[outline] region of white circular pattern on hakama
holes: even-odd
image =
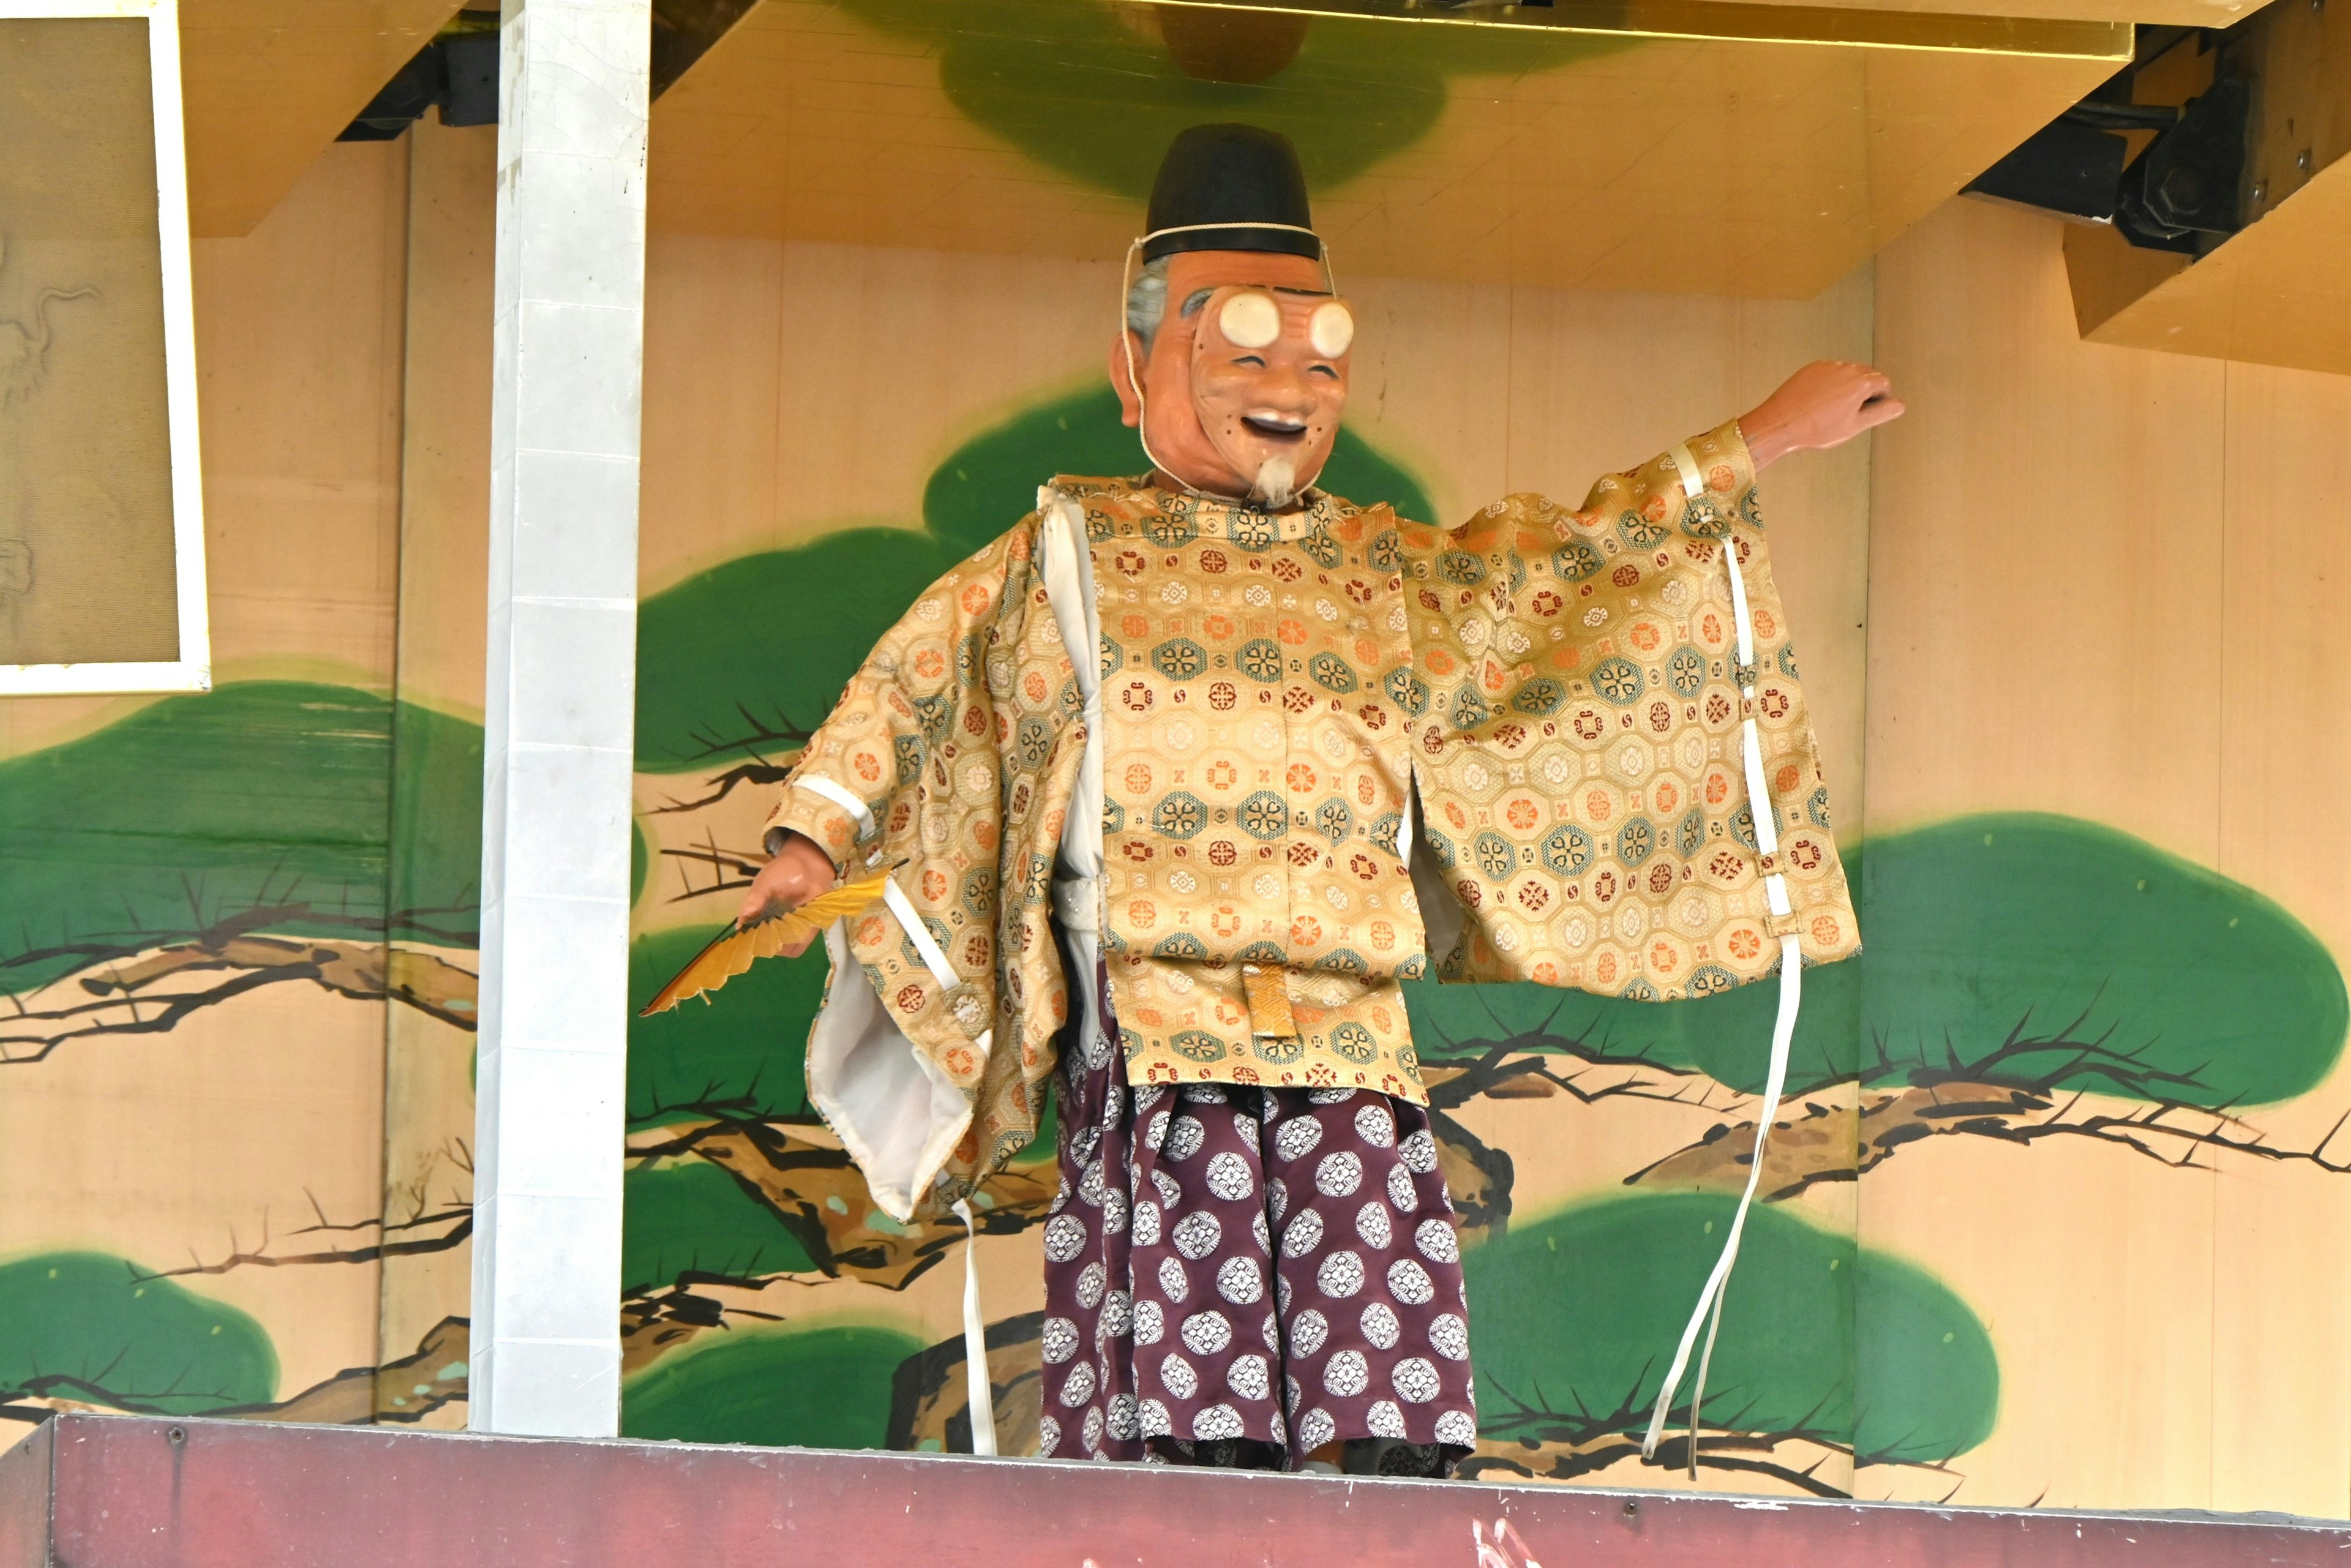
[[[1390,1294],[1396,1301],[1406,1305],[1424,1305],[1434,1299],[1435,1288],[1427,1272],[1416,1260],[1402,1258],[1392,1264],[1387,1270],[1387,1282]]]
[[[1178,1163],[1184,1162],[1198,1152],[1205,1141],[1205,1131],[1198,1120],[1189,1115],[1183,1115],[1176,1118],[1168,1130],[1163,1153],[1168,1160]]]
[[[1162,1214],[1159,1205],[1147,1199],[1137,1201],[1132,1216],[1132,1236],[1135,1245],[1144,1247],[1155,1246],[1160,1239]]]
[[[1190,1399],[1197,1391],[1197,1376],[1191,1364],[1182,1355],[1171,1354],[1163,1358],[1159,1369],[1160,1381],[1169,1393],[1180,1399]]]
[[[1068,1262],[1076,1259],[1088,1240],[1087,1227],[1073,1215],[1066,1213],[1051,1218],[1045,1228],[1043,1244],[1046,1256],[1052,1262]]]
[[[1226,1349],[1232,1343],[1231,1322],[1223,1313],[1212,1311],[1189,1315],[1181,1325],[1181,1337],[1186,1347],[1196,1354],[1209,1355]]]
[[[1374,1201],[1363,1206],[1356,1216],[1355,1228],[1359,1237],[1366,1246],[1375,1249],[1384,1249],[1390,1245],[1393,1239],[1388,1211],[1384,1204]]]
[[[1297,1357],[1312,1357],[1327,1341],[1329,1329],[1327,1321],[1320,1312],[1310,1308],[1297,1314],[1291,1321],[1290,1327],[1291,1353]]]
[[[1468,1359],[1469,1349],[1466,1324],[1460,1316],[1451,1313],[1440,1313],[1432,1320],[1429,1329],[1430,1343],[1439,1354],[1450,1360],[1462,1361]]]
[[[1360,1256],[1352,1251],[1343,1250],[1327,1255],[1317,1270],[1317,1284],[1322,1294],[1328,1297],[1343,1299],[1353,1296],[1364,1287],[1365,1273]]]
[[[1369,1378],[1367,1364],[1362,1353],[1351,1349],[1332,1354],[1323,1370],[1322,1382],[1326,1391],[1338,1397],[1351,1397],[1361,1394],[1368,1387]]]
[[[1217,1291],[1223,1300],[1235,1305],[1250,1305],[1262,1299],[1264,1291],[1259,1264],[1253,1260],[1244,1257],[1228,1259],[1218,1269]]]
[[[1092,1311],[1098,1306],[1103,1297],[1107,1277],[1105,1267],[1101,1261],[1089,1262],[1079,1274],[1076,1283],[1076,1297],[1081,1306]]]
[[[1353,1195],[1361,1186],[1363,1176],[1363,1162],[1358,1155],[1350,1151],[1339,1151],[1325,1155],[1317,1167],[1315,1179],[1318,1191],[1328,1197],[1342,1197]]]
[[[1140,1347],[1157,1343],[1164,1337],[1165,1324],[1164,1312],[1159,1302],[1145,1298],[1135,1300],[1133,1309],[1134,1341]]]
[[[1418,1202],[1416,1190],[1411,1177],[1411,1174],[1402,1164],[1389,1166],[1386,1181],[1389,1201],[1399,1212],[1408,1214],[1416,1209]]]
[[[1228,1440],[1241,1437],[1245,1430],[1245,1425],[1240,1416],[1229,1405],[1218,1404],[1198,1411],[1193,1419],[1193,1434],[1196,1440],[1207,1441]]]
[[[1090,1401],[1096,1386],[1095,1371],[1091,1363],[1080,1362],[1072,1365],[1065,1379],[1059,1401],[1064,1407],[1074,1408]]]
[[[1398,1154],[1405,1166],[1416,1174],[1426,1175],[1435,1172],[1437,1166],[1437,1153],[1432,1134],[1425,1128],[1415,1132],[1398,1143]]]
[[[1359,1136],[1369,1145],[1384,1149],[1393,1145],[1395,1136],[1395,1128],[1393,1115],[1386,1103],[1375,1102],[1364,1105],[1358,1110],[1354,1118],[1354,1126]]]
[[[1434,1262],[1447,1264],[1458,1263],[1459,1256],[1457,1234],[1452,1224],[1442,1218],[1432,1218],[1422,1221],[1415,1229],[1415,1243],[1421,1255]]]
[[[1397,1362],[1391,1374],[1391,1382],[1397,1395],[1405,1401],[1417,1404],[1434,1401],[1441,1391],[1441,1382],[1438,1373],[1431,1362],[1422,1357],[1409,1357]]]
[[[1161,1292],[1168,1301],[1180,1303],[1187,1299],[1190,1288],[1188,1278],[1180,1261],[1172,1256],[1161,1259],[1158,1272],[1158,1277]]]
[[[1199,1260],[1216,1249],[1222,1238],[1222,1226],[1215,1215],[1203,1210],[1186,1215],[1176,1222],[1169,1238],[1176,1250],[1188,1260]]]
[[[1322,1134],[1321,1124],[1311,1116],[1301,1115],[1282,1123],[1276,1131],[1276,1153],[1283,1161],[1294,1161],[1311,1152],[1320,1143]]]
[[[1366,1426],[1373,1436],[1391,1439],[1405,1439],[1409,1434],[1402,1411],[1395,1402],[1383,1399],[1372,1404],[1366,1413]]]
[[[1451,1411],[1441,1414],[1436,1424],[1435,1434],[1440,1443],[1463,1447],[1474,1447],[1477,1440],[1476,1424],[1473,1416],[1465,1412]]]
[[[1337,1435],[1335,1419],[1324,1409],[1317,1406],[1298,1418],[1295,1428],[1298,1447],[1301,1452],[1310,1452],[1331,1441]]]
[[[1237,1396],[1247,1400],[1265,1400],[1270,1396],[1270,1376],[1269,1364],[1265,1356],[1250,1354],[1235,1357],[1226,1371],[1228,1386]]]
[[[1207,1162],[1205,1179],[1211,1192],[1217,1197],[1228,1202],[1238,1202],[1249,1196],[1252,1186],[1251,1173],[1248,1163],[1236,1154],[1228,1151],[1217,1154]]]
[[[1378,1349],[1385,1351],[1394,1349],[1400,1340],[1400,1323],[1393,1309],[1384,1302],[1374,1301],[1365,1307],[1359,1321],[1359,1326],[1366,1341]]]
[[[1323,1233],[1323,1221],[1319,1212],[1311,1207],[1300,1211],[1290,1222],[1283,1233],[1281,1250],[1284,1258],[1296,1259],[1301,1257],[1320,1245]]]
[[[1064,1317],[1048,1317],[1043,1323],[1041,1336],[1043,1360],[1046,1364],[1057,1365],[1069,1360],[1080,1348],[1080,1335],[1074,1322]]]

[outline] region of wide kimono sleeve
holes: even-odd
[[[1771,974],[1790,933],[1808,962],[1830,962],[1858,951],[1857,927],[1784,612],[1771,576],[1751,458],[1733,423],[1629,473],[1603,477],[1576,511],[1533,494],[1506,497],[1450,534],[1405,535],[1403,567],[1415,661],[1430,705],[1416,733],[1415,772],[1423,810],[1422,844],[1460,909],[1462,932],[1437,965],[1444,980],[1527,980],[1646,1000],[1711,994]],[[1742,664],[1729,550],[1736,553],[1751,628],[1752,664]],[[1744,737],[1757,736],[1767,802],[1750,800]],[[1760,852],[1756,812],[1774,814],[1777,853]],[[1765,882],[1782,873],[1791,908],[1774,915]]]
[[[877,1202],[900,1219],[963,1197],[1034,1135],[1067,992],[1049,925],[1051,867],[1084,739],[1071,662],[1036,570],[1034,516],[935,581],[879,642],[795,767],[767,826],[809,837],[852,879],[886,870],[892,882],[885,901],[827,934],[833,970],[807,1054],[810,1096],[864,1173]]]

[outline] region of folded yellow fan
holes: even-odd
[[[836,919],[859,915],[882,897],[887,873],[835,887],[792,910],[724,932],[695,955],[640,1012],[645,1018],[667,1010],[690,997],[712,992],[748,968],[756,959],[772,956],[813,936]]]

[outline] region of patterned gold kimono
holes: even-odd
[[[892,903],[832,933],[833,984],[810,1045],[811,1092],[891,1213],[959,1198],[1029,1140],[1071,997],[1050,922],[1106,961],[1129,1081],[1361,1088],[1426,1103],[1398,982],[1428,972],[1446,981],[1526,980],[1648,1000],[1711,994],[1771,974],[1788,934],[1813,963],[1846,956],[1859,940],[1742,440],[1729,424],[1631,473],[1602,478],[1578,511],[1531,494],[1506,497],[1449,533],[1319,493],[1281,514],[1123,480],[1061,478],[1040,492],[1039,510],[931,588],[883,641],[806,751],[769,824],[810,836],[844,869],[893,867]],[[1776,856],[1759,854],[1740,742],[1751,716],[1780,834]],[[1743,567],[1757,668],[1739,669],[1727,547]],[[1763,879],[1780,872],[1791,908],[1771,914]]]

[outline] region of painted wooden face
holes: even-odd
[[[1331,455],[1345,402],[1354,323],[1347,305],[1327,294],[1321,266],[1304,257],[1247,252],[1190,252],[1170,258],[1167,316],[1147,350],[1138,336],[1131,338],[1146,394],[1139,405],[1124,371],[1124,348],[1113,344],[1111,369],[1132,425],[1140,417],[1150,450],[1174,478],[1196,489],[1283,507],[1317,478]]]

